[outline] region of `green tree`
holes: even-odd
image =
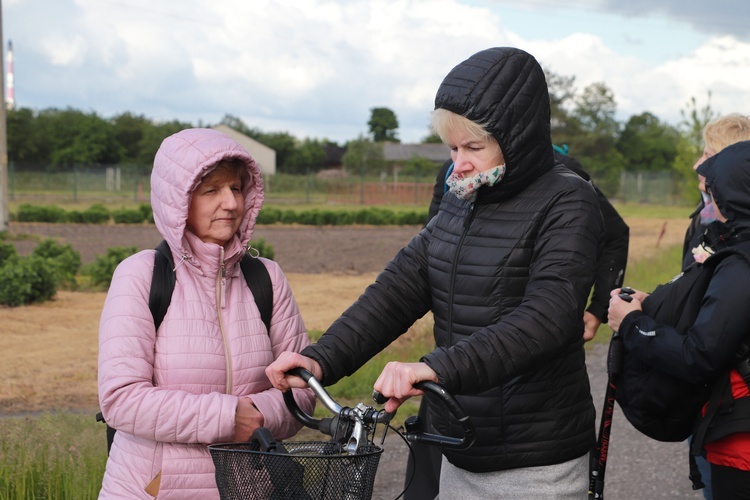
[[[404,166],[401,172],[408,175],[416,175],[417,177],[433,179],[439,170],[439,166],[434,162],[423,157],[416,156],[412,156],[409,160],[405,162]]]
[[[680,193],[684,199],[692,201],[698,199],[696,175],[692,168],[696,160],[701,156],[704,146],[703,131],[706,125],[717,116],[710,103],[712,93],[708,92],[706,104],[699,107],[696,97],[692,97],[684,108],[680,110],[682,119],[678,126],[680,137],[676,145],[677,153],[672,167],[680,176]]]
[[[251,130],[240,118],[230,114],[225,114],[223,118],[221,119],[220,124],[225,125],[243,134],[247,135],[251,137],[256,138],[255,136],[261,132],[255,130]]]
[[[34,112],[29,108],[8,109],[7,118],[7,138],[8,160],[18,162],[40,162],[40,152],[38,146],[38,132],[35,126],[36,118]]]
[[[153,126],[152,122],[143,115],[135,115],[129,112],[125,112],[112,118],[111,122],[114,128],[114,134],[117,141],[124,150],[123,160],[134,161],[140,156],[140,150],[142,146],[142,139],[147,128]]]
[[[124,148],[117,142],[112,124],[95,113],[84,113],[75,109],[69,108],[65,110],[49,109],[41,112],[39,118],[50,145],[48,160],[52,165],[70,165],[78,163],[87,164],[108,164],[117,163],[123,158]]]
[[[595,132],[607,135],[614,140],[617,136],[619,131],[619,125],[615,118],[616,108],[616,104],[613,92],[602,82],[597,82],[586,87],[581,94],[575,98],[575,107],[573,111],[573,116],[578,119],[583,130],[589,132]]]
[[[561,145],[564,144],[575,144],[578,136],[582,134],[582,127],[580,121],[572,115],[571,111],[575,105],[576,93],[574,85],[575,81],[575,77],[568,77],[559,75],[545,71],[550,100],[551,132],[553,143]]]
[[[616,194],[619,184],[620,173],[625,169],[626,161],[615,147],[619,136],[619,123],[615,120],[616,105],[612,91],[603,83],[595,83],[586,87],[580,94],[575,96],[571,116],[580,125],[580,132],[571,138],[571,154],[577,158],[602,191],[609,196]]]
[[[679,133],[675,128],[663,123],[653,114],[646,112],[639,115],[635,115],[630,118],[623,129],[616,146],[626,161],[629,170],[646,171],[664,171],[671,170],[677,153],[677,145]]]
[[[385,166],[382,144],[376,143],[361,135],[357,139],[348,142],[346,146],[347,150],[342,159],[344,167],[347,171],[354,173],[377,173],[383,170]]]
[[[251,136],[263,144],[275,150],[276,152],[277,168],[279,172],[287,172],[287,169],[292,168],[291,161],[297,147],[297,139],[287,132],[273,132],[269,133],[260,133],[255,137]]]
[[[400,142],[397,136],[397,131],[399,126],[397,118],[394,112],[388,108],[381,107],[379,108],[371,108],[371,117],[368,123],[370,133],[374,142],[383,142],[387,141],[394,142]]]
[[[438,134],[434,132],[431,132],[428,136],[424,137],[421,141],[421,143],[426,144],[442,144],[442,140]]]
[[[152,165],[154,160],[155,155],[163,140],[167,137],[180,131],[192,127],[190,123],[175,121],[153,124],[145,129],[142,137],[139,143],[139,150],[136,162],[142,165]]]
[[[704,147],[703,130],[708,123],[718,116],[711,107],[711,92],[709,91],[707,95],[707,102],[705,106],[699,107],[695,97],[691,97],[685,108],[681,109],[680,112],[682,119],[679,125],[679,129],[686,141],[690,144],[693,149],[693,161],[701,155]]]
[[[285,172],[287,173],[304,174],[309,170],[313,172],[317,172],[323,168],[326,157],[324,148],[325,144],[319,140],[307,138],[300,142],[290,156]]]

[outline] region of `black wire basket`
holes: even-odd
[[[330,500],[371,499],[377,468],[383,449],[373,444],[362,446],[356,454],[349,454],[334,442],[283,442],[284,451],[262,451],[258,441],[243,443],[210,444],[209,448],[216,470],[216,483],[222,500],[249,499],[290,500]]]

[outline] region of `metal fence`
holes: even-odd
[[[115,204],[149,203],[151,165],[78,165],[66,168],[10,163],[9,168],[9,200],[14,203],[61,204],[91,204],[96,203]],[[305,175],[278,174],[264,177],[267,201],[284,204],[315,203],[377,205],[409,205],[426,207],[431,199],[435,176],[416,175],[342,176],[334,178],[321,178],[312,173]],[[694,201],[685,199],[680,179],[668,173],[623,173],[618,180],[595,182],[612,200],[627,203],[671,205]]]
[[[696,201],[685,199],[689,197],[697,197],[697,176],[694,189],[686,189],[684,185],[684,179],[668,172],[637,172],[631,173],[623,172],[620,177],[619,189],[614,198],[624,203],[671,205],[682,204],[688,201]]]

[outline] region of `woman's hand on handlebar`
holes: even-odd
[[[291,388],[303,388],[307,387],[306,382],[297,376],[289,375],[285,373],[294,368],[300,367],[305,369],[312,373],[315,378],[320,381],[322,377],[322,370],[317,362],[310,358],[294,352],[285,351],[281,353],[279,357],[266,368],[265,372],[268,378],[274,387],[284,392]]]
[[[379,392],[384,396],[389,398],[384,407],[385,411],[390,413],[396,411],[399,406],[406,400],[411,397],[423,394],[423,391],[413,388],[414,384],[426,380],[438,382],[437,374],[426,364],[421,362],[413,363],[389,362],[384,368],[374,385],[374,389]]]

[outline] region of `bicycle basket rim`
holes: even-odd
[[[208,445],[208,448],[211,453],[239,453],[262,456],[272,455],[277,456],[286,456],[296,458],[315,458],[332,459],[352,457],[363,457],[382,454],[385,449],[381,447],[373,444],[367,446],[367,451],[359,452],[355,454],[344,453],[330,454],[318,454],[302,453],[291,451],[282,454],[274,452],[247,449],[248,442],[227,442]],[[292,447],[313,446],[323,447],[329,444],[328,442],[312,441],[290,441],[288,442],[280,442],[288,449]]]

